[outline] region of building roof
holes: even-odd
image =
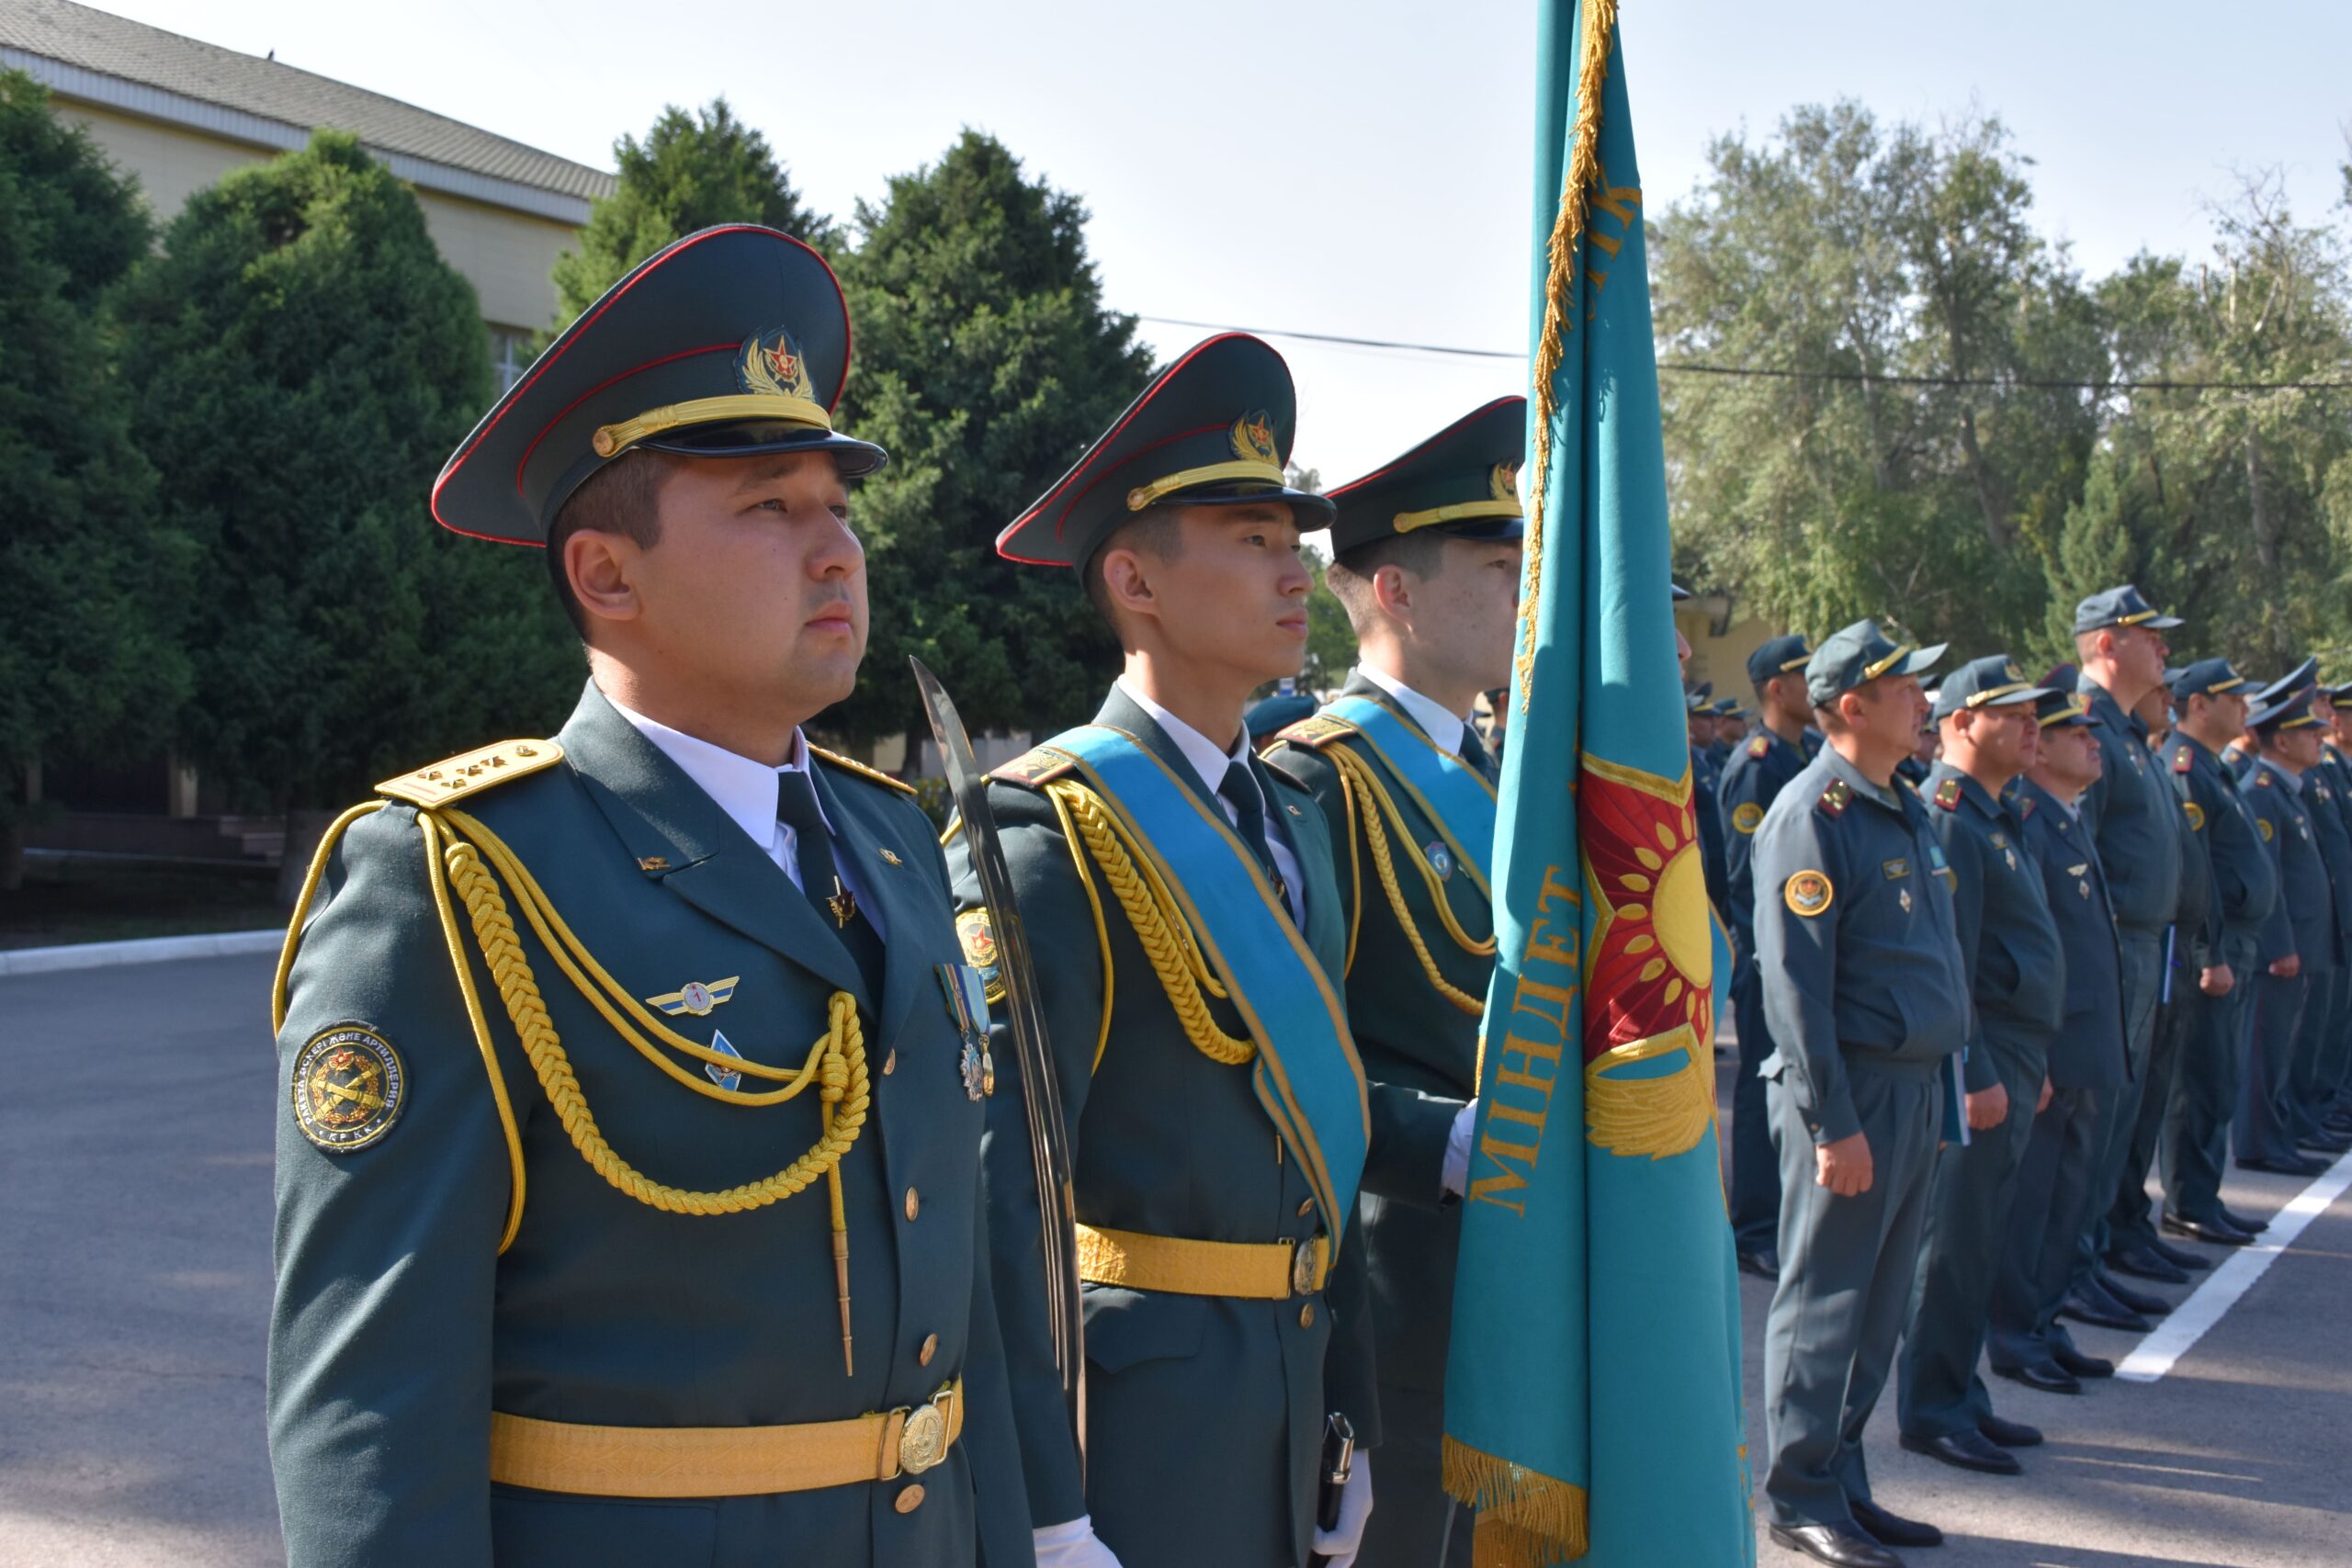
[[[0,64],[28,70],[60,96],[92,102],[223,136],[275,147],[301,146],[314,127],[347,130],[413,182],[576,223],[585,221],[588,200],[612,193],[616,176],[398,100],[271,60],[248,55],[63,0],[9,0],[0,6]]]

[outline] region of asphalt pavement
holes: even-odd
[[[266,1017],[270,959],[236,957],[0,978],[0,1565],[52,1568],[172,1564],[176,1568],[247,1568],[283,1561],[264,1442],[262,1371],[269,1294],[270,1138],[281,1099]],[[1996,1407],[2047,1432],[2020,1478],[1979,1478],[1898,1450],[1891,1390],[1869,1438],[1873,1483],[1882,1505],[1941,1525],[1948,1544],[1906,1554],[1919,1568],[2323,1568],[2352,1560],[2352,1198],[2339,1194],[2157,1382],[2097,1383],[2081,1398],[2041,1394],[1995,1380]],[[1762,1456],[1759,1334],[1770,1286],[1744,1280],[1749,1453]],[[2277,1212],[2310,1184],[2233,1171],[2227,1201],[2258,1215]],[[2077,1327],[2083,1349],[2120,1359],[2138,1344],[2134,1337]],[[1764,1568],[1803,1562],[1765,1541]]]

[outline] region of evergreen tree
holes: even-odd
[[[442,462],[492,400],[487,339],[472,288],[436,254],[413,194],[344,133],[320,131],[305,151],[233,173],[193,199],[124,288],[125,393],[173,524],[201,553],[188,592],[195,694],[180,723],[181,750],[245,805],[288,810],[346,801],[390,773],[503,735],[548,732],[579,680],[579,659],[534,555],[447,536],[428,516],[428,491]]]
[[[890,466],[862,486],[852,511],[867,548],[875,629],[857,694],[820,722],[857,739],[924,728],[906,656],[920,655],[950,688],[969,725],[1049,732],[1090,717],[1118,663],[1118,650],[1069,571],[1014,566],[995,555],[995,535],[1065,469],[1148,379],[1149,357],[1134,341],[1134,319],[1105,310],[1084,237],[1085,210],[1077,197],[1024,176],[1019,161],[992,137],[967,130],[937,164],[893,179],[881,206],[858,205],[859,244],[842,259],[858,348],[842,413],[842,427],[891,451]]]
[[[830,252],[839,238],[831,220],[811,209],[792,186],[763,134],[741,122],[723,97],[692,115],[674,106],[666,108],[641,143],[626,135],[614,146],[619,183],[613,196],[596,200],[576,249],[563,252],[552,271],[559,296],[559,327],[575,318],[630,269],[677,238],[718,223],[752,222],[773,227]]]
[[[28,770],[40,760],[153,743],[184,698],[188,671],[172,636],[187,562],[186,550],[156,522],[154,474],[135,447],[121,383],[148,374],[138,342],[126,344],[121,376],[114,373],[99,311],[102,297],[149,244],[150,228],[135,182],[111,169],[85,135],[51,117],[44,90],[24,73],[0,72],[0,889],[17,886]]]

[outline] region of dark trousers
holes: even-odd
[[[1375,1475],[1376,1500],[1357,1560],[1358,1568],[1436,1568],[1442,1562],[1449,1568],[1471,1568],[1474,1511],[1452,1506],[1440,1479],[1444,1401],[1442,1392],[1397,1387],[1383,1382],[1379,1392],[1383,1433]]]
[[[2139,1099],[2116,1191],[2107,1216],[2107,1251],[2113,1254],[2156,1239],[2154,1210],[2147,1192],[2147,1179],[2155,1161],[2178,1076],[2178,1064],[2187,1045],[2188,994],[2196,992],[2197,981],[2194,969],[2173,969],[2171,999],[2156,1008],[2147,1076]]]
[[[1765,1483],[1770,1519],[1781,1524],[1852,1523],[1851,1500],[1871,1495],[1860,1438],[1886,1381],[1908,1305],[1942,1115],[1940,1068],[1879,1066],[1849,1057],[1849,1085],[1873,1160],[1873,1185],[1855,1197],[1838,1197],[1817,1184],[1815,1145],[1788,1089],[1775,1079],[1767,1091],[1784,1195],[1779,1241],[1781,1267],[1766,1325],[1764,1390],[1768,1467]]]
[[[1781,1178],[1759,1066],[1774,1053],[1765,1018],[1759,975],[1752,956],[1743,956],[1735,972],[1732,998],[1739,1056],[1732,1091],[1732,1163],[1730,1218],[1737,1251],[1755,1252],[1775,1245],[1781,1218]]]
[[[2037,1039],[2029,1048],[1994,1051],[1996,1072],[2010,1101],[2007,1117],[1993,1128],[1973,1133],[1970,1144],[1946,1144],[1937,1155],[1917,1273],[1917,1284],[1897,1368],[1899,1425],[1905,1437],[1930,1438],[1972,1429],[1992,1405],[1975,1369],[1986,1339],[1990,1304],[2007,1242],[2018,1176],[2032,1134],[2035,1104],[2042,1082],[2041,1043]]]
[[[2233,939],[2224,944],[2222,956],[2233,974],[2233,988],[2220,997],[2206,996],[2190,981],[2175,997],[2185,1028],[2160,1145],[2166,1210],[2175,1215],[2209,1223],[2221,1217],[2220,1188],[2227,1157],[2230,1126],[2238,1106],[2240,1061],[2257,987],[2253,942]]]
[[[2258,974],[2240,1077],[2240,1093],[2233,1131],[2234,1156],[2238,1160],[2291,1161],[2299,1157],[2287,1111],[2295,1052],[2312,987],[2312,977],[2302,973],[2284,979],[2265,970]]]
[[[2078,1242],[2075,1278],[2079,1280],[2096,1272],[2108,1246],[2108,1215],[2120,1184],[2136,1129],[2141,1100],[2150,1076],[2155,1021],[2163,974],[2163,933],[2120,929],[2118,933],[2124,1006],[2127,1081],[2102,1110],[2103,1143],[2094,1156],[2091,1213]]]
[[[1988,1357],[1994,1367],[2006,1370],[2049,1360],[2060,1306],[2072,1283],[2077,1256],[2076,1240],[2087,1221],[2093,1197],[2091,1180],[2094,1152],[2103,1139],[2103,1090],[2059,1088],[2034,1120],[2014,1188],[2009,1224],[1989,1308]]]
[[[2339,966],[2314,976],[2299,1036],[2288,1102],[2292,1135],[2302,1141],[2320,1133],[2322,1117],[2330,1105],[2325,1086],[2333,1070],[2346,1018],[2347,981],[2352,981],[2352,971]]]

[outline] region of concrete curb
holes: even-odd
[[[264,930],[0,951],[0,976],[48,973],[198,958],[277,953],[285,938],[282,929]]]

